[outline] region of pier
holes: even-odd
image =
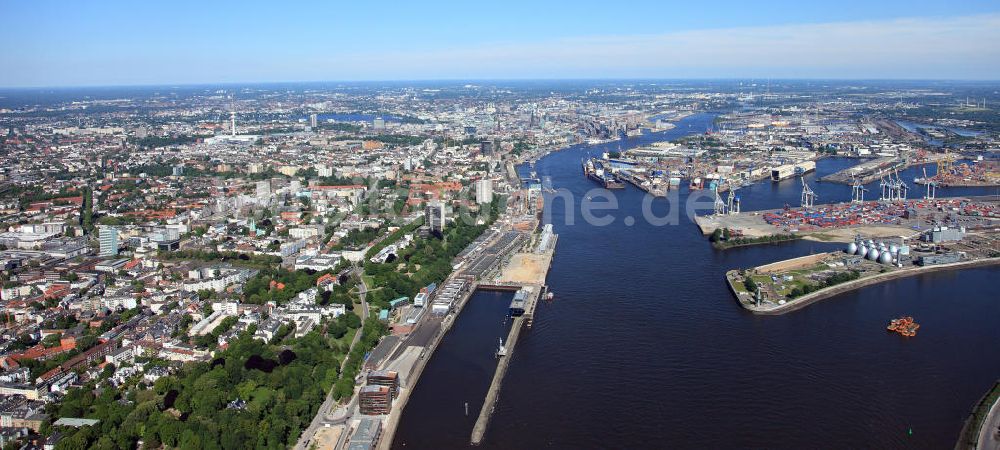
[[[399,395],[385,424],[385,431],[378,445],[379,449],[387,450],[392,444],[396,429],[411,392],[417,383],[425,367],[447,333],[451,328],[476,290],[508,292],[526,291],[523,306],[524,312],[511,318],[512,326],[505,342],[506,354],[500,359],[473,432],[472,442],[477,443],[481,442],[499,394],[502,381],[522,330],[526,326],[531,327],[538,302],[548,291],[544,283],[553,258],[558,236],[552,232],[551,225],[547,225],[529,242],[517,245],[519,249],[506,259],[497,262],[498,268],[490,271],[478,281],[473,281],[456,300],[450,313],[440,318],[425,318],[422,327],[429,327],[426,332],[418,332],[410,335],[392,351],[393,355],[381,368],[390,368],[400,373],[402,382]],[[468,277],[470,273],[466,270],[453,273],[448,279]]]
[[[541,238],[534,252],[524,252],[513,255],[503,270],[499,280],[488,283],[481,283],[476,287],[479,289],[501,291],[524,291],[523,314],[513,315],[511,329],[505,341],[506,354],[500,358],[481,410],[473,429],[470,441],[474,446],[481,443],[498,398],[504,377],[516,349],[517,343],[523,327],[531,328],[538,303],[548,292],[547,287],[544,283],[553,258],[558,235],[550,234],[548,238]]]
[[[826,176],[820,179],[822,181],[845,184],[849,185],[858,182],[861,184],[867,184],[876,180],[886,172],[890,172],[896,170],[902,170],[910,166],[909,164],[895,157],[885,157],[861,163],[857,165]]]
[[[855,183],[866,184],[876,181],[889,172],[904,170],[912,166],[934,163],[938,161],[947,159],[949,156],[945,154],[931,154],[920,160],[910,160],[897,157],[883,157],[859,164],[821,178],[820,181],[831,182],[851,185]]]
[[[471,444],[478,445],[481,443],[491,416],[494,410],[501,386],[518,339],[520,335],[524,317],[515,317],[506,341],[507,355],[500,357],[495,373],[485,398],[484,403],[473,429],[471,436]]]

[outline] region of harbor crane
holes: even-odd
[[[813,207],[815,200],[817,196],[813,190],[808,186],[803,177],[802,182],[803,188],[801,196],[801,207],[809,209]]]
[[[856,177],[852,176],[852,203],[864,203],[864,193],[866,190],[863,185]]]
[[[898,171],[882,172],[880,170],[880,201],[887,202],[901,201],[906,199],[908,187],[898,175]]]
[[[937,164],[937,175],[950,173],[955,159],[954,155],[950,153],[946,152],[938,159]]]
[[[885,202],[891,201],[892,194],[892,190],[891,183],[886,180],[884,173],[880,169],[879,175],[880,181],[879,179],[880,196],[879,200]]]
[[[905,201],[907,197],[907,194],[909,187],[902,179],[899,175],[897,168],[895,175],[896,180],[894,186],[895,186],[896,194],[895,196],[897,201]]]
[[[729,214],[738,214],[741,209],[741,201],[740,197],[735,195],[736,188],[731,186],[728,195],[727,208]]]
[[[719,190],[722,184],[725,180],[724,178],[720,178],[713,188],[715,198],[714,203],[714,215],[722,215],[726,213],[727,206],[720,195]]]
[[[923,180],[926,185],[926,190],[925,199],[935,199],[936,195],[937,181],[928,177],[927,174],[926,167],[923,167],[923,173],[924,175]]]

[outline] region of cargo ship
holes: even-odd
[[[645,173],[637,169],[635,170],[621,170],[617,175],[619,180],[623,180],[631,183],[640,189],[656,197],[665,197],[670,186],[664,181],[663,172],[658,170],[651,170]]]
[[[620,189],[624,188],[624,183],[618,179],[616,175],[607,170],[604,164],[594,158],[590,158],[583,161],[583,170],[585,175],[589,178],[597,182],[605,188],[610,189]]]
[[[771,179],[775,182],[781,181],[796,176],[801,176],[809,172],[815,171],[816,167],[815,161],[805,161],[803,162],[782,165],[772,168],[771,173]]]

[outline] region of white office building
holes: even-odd
[[[119,248],[118,237],[118,230],[116,227],[108,226],[102,226],[99,230],[99,256],[103,257],[110,256],[117,256]]]
[[[476,204],[487,204],[492,202],[493,198],[492,180],[488,179],[482,179],[477,181],[475,185],[476,193]]]

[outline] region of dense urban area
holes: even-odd
[[[1000,186],[1000,99],[991,85],[759,81],[715,83],[649,82],[398,83],[12,90],[0,92],[0,253],[3,323],[0,345],[0,444],[5,448],[105,449],[122,448],[388,448],[401,413],[427,359],[475,289],[517,291],[511,310],[515,328],[495,353],[509,359],[522,321],[530,327],[536,301],[546,298],[545,275],[558,239],[546,215],[546,196],[558,190],[534,173],[532,164],[543,155],[577,145],[612,143],[673,128],[677,121],[696,114],[715,113],[711,126],[682,138],[593,155],[580,163],[581,175],[610,190],[632,186],[660,198],[682,189],[704,192],[715,204],[697,220],[704,234],[718,249],[808,239],[844,242],[845,250],[774,265],[733,270],[725,277],[740,305],[755,312],[778,313],[847,286],[943,265],[995,262],[1000,256],[1000,205],[994,196],[940,197],[937,188]],[[857,162],[822,181],[853,186],[852,202],[822,204],[803,180],[801,203],[763,212],[741,203],[740,190],[756,182],[793,183],[827,157],[849,158]],[[471,440],[481,439],[490,415],[486,406]],[[493,403],[507,364],[501,361],[491,393]],[[920,167],[919,179],[905,179],[899,172]]]

